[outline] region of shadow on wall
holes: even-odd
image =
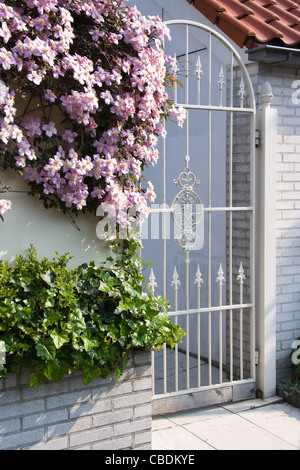
[[[93,260],[97,263],[104,261],[107,257],[112,255],[106,243],[98,239],[96,235],[96,227],[99,219],[90,214],[80,215],[72,221],[71,217],[60,212],[55,208],[46,210],[38,198],[30,196],[26,193],[28,187],[23,178],[11,171],[5,171],[0,174],[4,182],[8,184],[13,192],[3,195],[12,201],[12,210],[6,213],[4,217],[4,222],[0,221],[0,260],[7,260],[12,263],[16,254],[24,255],[31,244],[36,248],[39,257],[55,257],[55,250],[61,255],[69,253],[75,258],[69,262],[71,268]]]

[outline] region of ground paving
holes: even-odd
[[[258,399],[226,404],[162,415],[153,417],[152,438],[152,449],[156,451],[175,450],[188,450],[192,451],[201,450],[300,450],[300,410],[288,404],[278,397],[274,397],[263,401]]]

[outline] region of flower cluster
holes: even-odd
[[[162,44],[165,37],[169,38],[169,31],[158,17],[144,18],[137,9],[126,6],[122,0],[0,0],[0,68],[2,83],[0,90],[0,166],[14,168],[28,180],[33,193],[38,192],[47,207],[53,205],[72,212],[85,211],[95,212],[98,205],[104,203],[114,211],[122,206],[122,214],[134,206],[142,213],[147,212],[147,202],[155,199],[154,186],[149,182],[147,188],[142,187],[144,165],[155,164],[158,158],[157,137],[166,135],[160,120],[165,117],[175,118],[181,126],[185,116],[183,110],[174,106],[168,98],[167,88],[175,77],[173,72],[169,75],[169,68],[174,71],[174,58],[165,56]],[[0,200],[0,214],[5,212],[5,204]]]

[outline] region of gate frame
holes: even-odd
[[[266,81],[261,89],[260,98],[262,108],[257,111],[257,128],[260,134],[260,142],[257,148],[256,183],[257,204],[256,211],[256,236],[257,242],[256,283],[256,327],[257,381],[257,395],[262,398],[268,398],[276,395],[276,164],[277,142],[277,108],[271,108],[273,97],[271,85]]]
[[[249,92],[250,108],[245,108],[251,113],[250,142],[250,159],[251,183],[250,187],[251,199],[253,207],[251,224],[252,230],[251,261],[252,265],[251,292],[253,307],[253,318],[251,328],[251,358],[252,370],[251,379],[238,381],[228,384],[224,383],[213,386],[201,387],[201,389],[190,389],[168,394],[152,396],[152,411],[154,415],[166,411],[166,399],[168,403],[167,411],[174,411],[251,398],[256,395],[258,383],[263,398],[275,395],[274,386],[274,378],[276,374],[273,362],[276,351],[276,340],[274,349],[274,336],[272,332],[270,341],[266,341],[270,331],[267,326],[266,303],[272,301],[271,314],[272,320],[274,316],[274,296],[274,271],[272,267],[267,276],[267,267],[270,261],[269,257],[274,251],[274,242],[268,244],[268,237],[272,236],[272,231],[274,227],[274,212],[275,196],[271,205],[271,215],[268,220],[264,217],[267,206],[273,196],[275,186],[274,171],[274,164],[271,168],[271,172],[265,170],[261,179],[259,176],[264,161],[267,165],[265,157],[270,141],[276,145],[276,138],[273,125],[269,138],[268,130],[269,116],[274,110],[270,110],[269,105],[264,106],[262,113],[257,115],[255,95],[251,79],[247,68],[236,49],[228,40],[215,30],[203,24],[188,20],[170,20],[165,22],[166,26],[172,26],[179,25],[195,27],[207,32],[209,37],[213,36],[229,50],[243,74]],[[258,124],[261,131],[262,140],[265,144],[260,151],[260,159],[258,168],[256,164],[257,155],[256,148],[256,130]],[[163,164],[163,183],[165,189],[166,175],[164,161]],[[234,106],[231,102],[231,107],[222,106],[223,111],[232,111]],[[210,105],[203,105],[203,109],[219,109],[219,107],[214,107]],[[163,189],[162,204],[167,203]],[[263,228],[257,229],[257,222],[263,223]],[[259,202],[256,197],[259,188],[263,188],[259,195]],[[257,361],[257,348],[260,352],[259,361]],[[267,194],[270,189],[272,196],[268,199]],[[166,258],[164,252],[164,270],[166,266]],[[255,309],[258,300],[259,312]],[[192,105],[187,104],[187,108],[192,109]],[[263,285],[263,290],[256,285]],[[255,365],[259,371],[257,376]],[[179,107],[182,103],[176,103]]]

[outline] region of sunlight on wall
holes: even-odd
[[[13,262],[16,254],[24,255],[31,244],[37,249],[39,258],[46,256],[50,258],[55,257],[55,250],[61,255],[69,252],[74,258],[69,264],[74,267],[93,260],[97,263],[104,261],[111,253],[106,243],[98,239],[96,235],[96,227],[99,219],[91,214],[82,215],[75,219],[76,227],[70,217],[54,208],[46,210],[37,197],[28,196],[28,187],[21,177],[11,171],[0,172],[0,179],[9,185],[13,191],[22,191],[2,195],[3,198],[9,198],[12,202],[12,210],[6,213],[4,222],[0,221],[0,259]]]

